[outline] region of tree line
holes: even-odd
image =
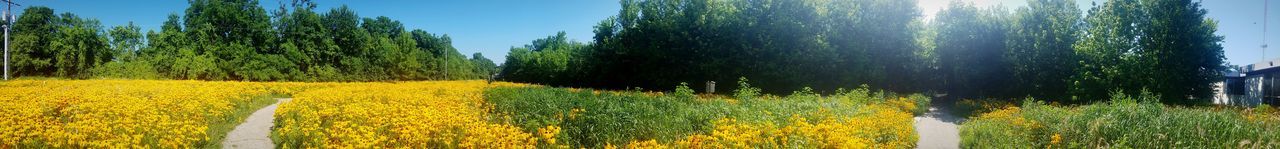
[[[934,92],[962,98],[1015,98],[1028,97],[1068,103],[1081,103],[1102,100],[1114,93],[1132,94],[1151,92],[1161,96],[1165,103],[1194,104],[1207,103],[1213,92],[1212,83],[1219,80],[1225,68],[1221,36],[1216,35],[1216,21],[1207,18],[1199,3],[1189,0],[1109,0],[1100,4],[1094,3],[1087,15],[1071,0],[1028,0],[1028,5],[1011,11],[1000,7],[980,8],[967,3],[953,2],[930,20],[922,19],[916,0],[622,0],[620,12],[594,26],[594,39],[587,43],[567,40],[562,33],[536,40],[522,47],[513,47],[499,73],[500,78],[508,81],[542,83],[547,85],[632,89],[670,90],[682,82],[717,81],[722,90],[731,89],[739,78],[747,78],[766,92],[781,94],[807,87],[822,92],[867,85],[886,90],[902,92]],[[696,90],[704,90],[703,85],[693,85]]]
[[[131,23],[106,29],[95,19],[80,17],[71,13],[58,14],[48,7],[37,6],[26,8],[14,24],[12,51],[13,72],[15,76],[32,76],[78,78],[108,77],[122,78],[279,81],[370,81],[393,80],[442,80],[487,78],[498,70],[496,64],[478,53],[469,58],[453,48],[449,35],[434,34],[419,29],[406,30],[402,23],[387,17],[361,17],[354,11],[345,6],[330,9],[326,12],[317,12],[315,3],[305,0],[296,0],[289,4],[282,4],[278,10],[269,12],[260,6],[257,0],[190,0],[190,6],[182,13],[169,15],[158,31],[153,30],[142,34],[140,27]]]

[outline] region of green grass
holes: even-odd
[[[1128,148],[1275,148],[1280,147],[1280,119],[1276,117],[1278,113],[1268,107],[1252,109],[1221,107],[1186,107],[1168,106],[1156,103],[1156,99],[1150,96],[1141,96],[1133,97],[1120,95],[1107,102],[1071,107],[1049,106],[1039,102],[1026,102],[1009,117],[996,116],[1002,111],[989,113],[966,122],[961,126],[962,147],[969,148]],[[1030,126],[1016,124],[1011,119],[1026,119]],[[1054,143],[1054,135],[1059,136],[1059,142]]]
[[[789,118],[793,115],[816,121],[824,116],[847,117],[863,113],[856,109],[871,102],[882,102],[887,97],[898,97],[891,94],[870,92],[866,89],[844,91],[840,94],[824,97],[807,90],[798,91],[792,95],[784,97],[765,95],[761,96],[749,92],[735,98],[712,95],[693,95],[690,90],[677,89],[676,93],[661,94],[630,91],[593,93],[589,90],[574,90],[562,88],[536,87],[504,87],[490,89],[485,92],[485,98],[497,116],[496,121],[517,125],[527,132],[537,132],[538,128],[554,125],[561,127],[561,134],[557,135],[557,139],[571,146],[593,148],[607,144],[622,145],[634,140],[656,140],[660,142],[670,142],[690,135],[707,133],[713,129],[711,122],[723,118],[732,118],[738,121],[753,123],[765,122],[782,125],[790,124]],[[909,97],[926,106],[929,99],[922,95],[916,94]],[[819,109],[827,109],[831,115],[815,115]],[[574,114],[574,109],[582,109],[586,111]]]
[[[203,142],[200,142],[196,145],[201,148],[207,148],[211,149],[216,148],[223,148],[221,145],[227,134],[237,126],[245,121],[246,118],[254,112],[269,105],[276,103],[276,98],[280,98],[287,97],[287,95],[271,94],[253,97],[248,103],[236,104],[235,108],[226,115],[220,119],[211,119],[209,122],[207,133],[210,139]]]

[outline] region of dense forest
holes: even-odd
[[[1071,0],[1028,0],[1027,6],[1008,11],[1000,7],[983,8],[955,1],[932,18],[923,18],[915,0],[622,0],[620,12],[594,26],[594,38],[587,42],[570,40],[562,32],[511,49],[501,67],[478,53],[469,57],[456,51],[448,35],[439,35],[420,30],[408,30],[400,22],[387,17],[361,17],[345,6],[319,12],[311,1],[297,0],[269,12],[255,0],[191,0],[185,12],[170,15],[159,30],[144,33],[134,24],[104,28],[97,20],[38,6],[26,8],[14,25],[13,44],[14,75],[77,78],[132,78],[273,81],[360,81],[482,79],[497,74],[500,80],[562,86],[622,89],[671,90],[684,81],[696,90],[705,90],[701,82],[716,81],[723,92],[737,87],[737,81],[746,80],[768,93],[784,94],[807,87],[822,94],[865,85],[894,92],[933,92],[968,98],[1013,98],[1028,97],[1070,103],[1082,103],[1104,99],[1114,93],[1136,94],[1145,91],[1160,95],[1166,103],[1205,103],[1213,92],[1212,85],[1225,70],[1221,36],[1215,35],[1217,22],[1204,16],[1207,12],[1192,0],[1108,0],[1083,11]]]
[[[192,0],[184,13],[170,15],[159,31],[142,32],[140,27],[132,24],[104,29],[97,20],[66,13],[57,14],[52,8],[37,6],[27,8],[16,21],[13,34],[13,72],[15,76],[34,76],[80,78],[106,77],[112,78],[183,79],[271,81],[368,81],[391,80],[442,80],[487,78],[497,70],[496,64],[478,53],[469,58],[452,47],[450,36],[433,34],[422,30],[406,30],[400,22],[387,17],[359,17],[355,11],[344,6],[317,13],[315,4],[309,1],[295,1],[269,13],[255,0]]]
[[[1086,14],[1071,0],[1028,0],[1027,6],[1010,11],[1002,7],[980,8],[967,3],[953,2],[929,21],[922,18],[916,0],[623,0],[618,14],[596,24],[594,41],[585,43],[566,40],[563,33],[536,40],[526,46],[512,48],[499,74],[503,80],[555,85],[611,88],[669,90],[684,82],[694,83],[693,89],[703,90],[702,81],[717,81],[723,90],[735,88],[735,82],[743,78],[770,93],[783,94],[806,87],[823,92],[866,85],[897,92],[936,92],[964,98],[1015,98],[1028,97],[1068,103],[1080,103],[1102,100],[1114,93],[1135,94],[1146,91],[1161,96],[1165,103],[1195,104],[1206,103],[1213,92],[1212,85],[1225,70],[1221,36],[1215,35],[1216,21],[1205,18],[1205,10],[1192,0],[1112,0],[1093,4]]]

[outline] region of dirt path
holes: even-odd
[[[278,106],[278,104],[291,100],[291,98],[278,98],[276,103],[272,104],[254,112],[247,118],[245,122],[235,127],[232,131],[228,133],[222,144],[222,148],[238,148],[261,149],[265,149],[274,148],[274,145],[269,136],[273,122],[273,115],[275,110]]]
[[[963,119],[950,115],[947,110],[945,110],[937,105],[930,107],[930,111],[922,116],[915,117],[916,121],[915,128],[920,137],[917,144],[917,148],[926,149],[944,149],[959,148],[959,140],[958,125]]]

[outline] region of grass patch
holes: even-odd
[[[974,99],[961,99],[955,102],[951,109],[952,114],[959,117],[970,118],[968,117],[978,116],[979,114],[986,113],[1010,107],[1015,107],[1019,104],[1014,101],[1010,100],[1005,100],[993,98],[978,98]]]
[[[269,94],[253,97],[253,99],[245,103],[236,104],[235,108],[225,116],[219,119],[210,119],[207,132],[209,138],[207,141],[201,142],[197,144],[198,147],[211,149],[218,148],[223,148],[221,143],[225,139],[227,134],[240,124],[244,122],[247,117],[256,111],[277,102],[276,98],[283,98],[288,97],[287,95],[277,94]]]
[[[1074,107],[1050,106],[1040,102],[1024,102],[1021,107],[1010,107],[983,114],[961,125],[961,147],[972,148],[1117,148],[1280,148],[1280,119],[1271,107],[1255,108],[1203,107],[1187,107],[1167,106],[1156,102],[1156,98],[1149,96],[1130,96],[1116,95],[1111,101]]]
[[[495,115],[494,121],[513,124],[529,132],[544,136],[543,140],[557,140],[552,143],[541,143],[540,146],[577,147],[593,148],[627,144],[631,147],[642,146],[661,146],[665,144],[679,148],[698,147],[727,147],[731,148],[752,147],[774,148],[781,147],[839,147],[843,145],[897,148],[914,146],[916,138],[912,125],[911,113],[924,113],[929,99],[922,95],[899,96],[881,92],[870,92],[866,88],[846,91],[830,96],[821,96],[807,90],[798,91],[788,96],[757,95],[749,92],[736,94],[733,98],[714,95],[694,95],[689,91],[678,89],[673,93],[625,91],[602,91],[541,87],[501,87],[485,90],[485,99]],[[716,146],[725,144],[743,146]]]

